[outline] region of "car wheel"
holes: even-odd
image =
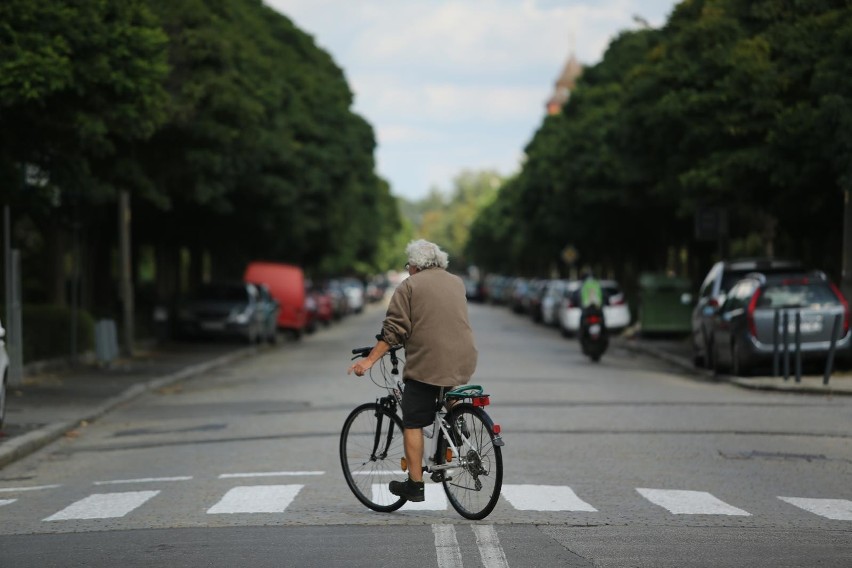
[[[693,365],[697,368],[703,368],[706,366],[705,363],[706,355],[702,355],[699,351],[698,345],[699,345],[694,334],[693,333],[692,339],[692,343]]]
[[[750,372],[743,358],[742,348],[739,342],[735,341],[732,345],[731,350],[732,372],[733,375],[744,377],[749,376]]]
[[[5,373],[0,381],[0,429],[2,429],[4,423],[5,417],[6,392],[7,380],[7,376]]]

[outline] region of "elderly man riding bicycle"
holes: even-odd
[[[395,495],[417,502],[425,499],[422,467],[424,443],[422,428],[433,423],[436,402],[442,395],[442,390],[468,383],[476,368],[477,352],[469,319],[464,285],[461,279],[447,272],[448,255],[435,244],[424,240],[410,242],[407,248],[409,277],[398,286],[392,297],[376,344],[368,356],[352,365],[347,372],[362,376],[387,353],[391,345],[404,345],[406,358],[403,376],[405,385],[402,402],[404,449],[409,472],[407,481],[391,481],[389,489]]]

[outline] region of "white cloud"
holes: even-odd
[[[611,39],[622,29],[637,27],[632,16],[638,13],[655,25],[662,25],[675,0],[409,0],[265,0],[268,4],[291,17],[299,27],[315,37],[316,43],[328,51],[344,71],[355,94],[355,109],[373,125],[379,142],[377,161],[380,172],[389,180],[395,193],[412,197],[425,194],[431,186],[447,187],[462,169],[495,168],[506,174],[517,169],[518,157],[544,117],[544,105],[572,48],[581,62],[588,64],[598,62]]]

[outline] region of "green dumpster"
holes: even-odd
[[[691,312],[693,303],[691,291],[691,284],[688,279],[656,273],[645,273],[640,276],[639,284],[640,288],[639,317],[641,334],[685,334],[691,332]]]

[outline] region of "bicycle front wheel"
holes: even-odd
[[[449,469],[445,473],[443,484],[448,499],[455,510],[465,518],[473,520],[481,520],[491,513],[499,498],[502,485],[503,468],[501,447],[494,445],[495,436],[489,424],[491,423],[484,411],[469,404],[459,404],[445,418],[451,430],[452,463],[458,463],[459,467]],[[446,463],[446,452],[442,459]]]
[[[393,476],[401,475],[401,459],[404,455],[402,423],[397,414],[377,403],[368,403],[355,408],[347,418],[342,429],[339,448],[342,468],[347,483],[359,501],[371,509],[381,512],[391,512],[400,508],[407,500],[390,493],[388,485]]]

